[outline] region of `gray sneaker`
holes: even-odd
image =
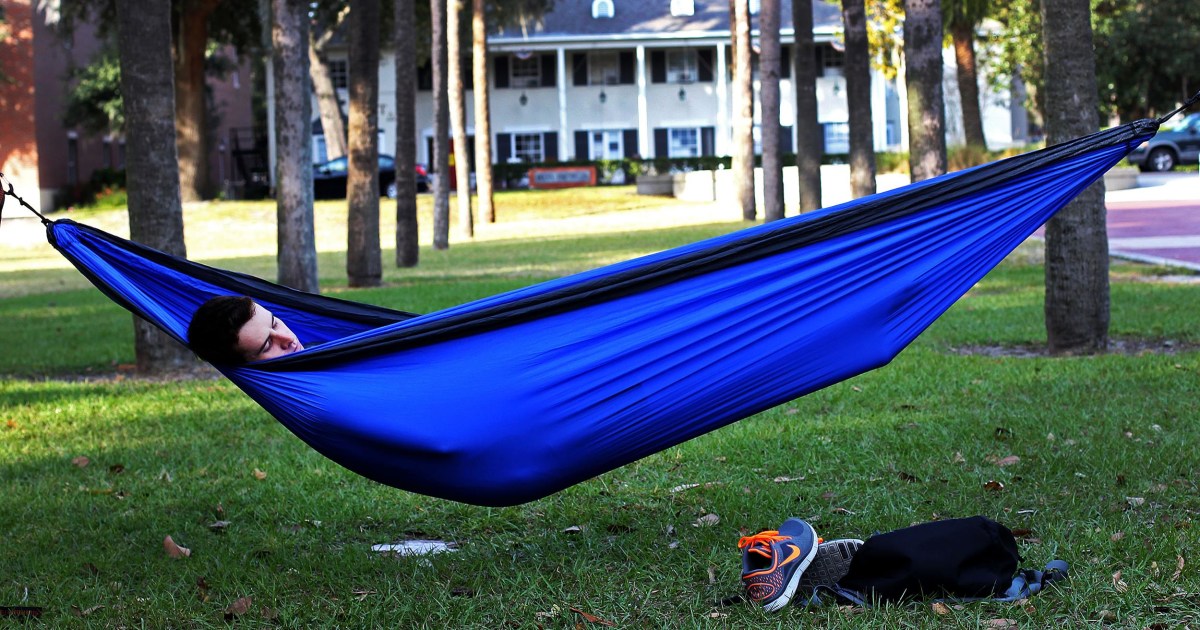
[[[854,555],[862,545],[864,541],[857,539],[838,539],[820,543],[817,548],[816,556],[801,576],[798,588],[805,596],[811,596],[818,587],[832,587],[847,574]]]

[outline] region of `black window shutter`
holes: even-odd
[[[502,133],[496,135],[497,155],[498,163],[503,164],[508,162],[512,156],[512,134]]]
[[[666,66],[665,51],[657,50],[659,51],[651,51],[650,55],[651,67],[651,83],[666,83]]]
[[[794,153],[793,126],[781,126],[780,154],[790,154]]]
[[[780,63],[780,77],[784,79],[790,78],[792,61],[791,56],[791,46],[781,46]]]
[[[668,130],[664,128],[657,128],[653,130],[654,142],[654,157],[659,158],[669,157],[668,134]]]
[[[546,53],[541,55],[541,87],[552,87],[556,86],[556,76],[557,72],[556,53]]]
[[[588,160],[592,159],[589,152],[589,141],[588,143],[589,132],[584,130],[577,130],[574,132],[575,154],[575,160]]]
[[[464,90],[473,90],[473,68],[472,63],[469,57],[465,57],[460,65],[460,69],[462,73],[463,77]]]
[[[417,87],[419,91],[432,91],[432,71],[430,62],[426,62],[417,68]]]
[[[543,135],[543,149],[544,161],[549,162],[557,162],[559,158],[558,155],[558,132],[545,132]]]
[[[576,53],[572,55],[573,67],[573,85],[578,86],[583,86],[588,84],[588,61],[586,53]]]
[[[509,60],[507,56],[499,55],[494,58],[494,84],[496,88],[509,88]]]
[[[700,131],[701,139],[701,156],[711,156],[715,155],[715,127],[709,126],[707,127],[702,127]]]
[[[636,83],[635,53],[631,51],[623,51],[619,53],[619,80],[621,84],[632,84]]]
[[[622,138],[624,153],[624,157],[628,158],[632,158],[638,155],[638,133],[636,129],[626,129],[622,131]]]
[[[697,49],[698,61],[697,67],[698,69],[698,81],[703,82],[712,82],[714,77],[713,68],[713,60],[714,50],[710,49]]]

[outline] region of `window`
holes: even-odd
[[[111,169],[113,166],[112,151],[112,141],[108,138],[104,138],[102,141],[102,164],[104,169]]]
[[[671,0],[670,8],[672,16],[693,16],[695,11],[694,6],[694,0]]]
[[[699,157],[701,153],[699,134],[697,128],[685,128],[683,129],[669,129],[668,157],[674,158],[679,157]]]
[[[749,13],[752,15],[758,15],[761,9],[761,0],[749,0],[748,4],[749,6]]]
[[[667,83],[689,83],[697,80],[697,63],[696,50],[669,50],[666,55],[666,63]]]
[[[510,85],[514,87],[539,87],[541,75],[540,58],[538,55],[533,55],[523,58],[519,55],[514,55],[510,65]]]
[[[619,57],[616,52],[610,53],[591,53],[588,58],[588,79],[589,85],[615,85],[620,83],[620,72]]]
[[[621,130],[590,131],[590,160],[609,160],[622,159],[624,154]]]
[[[346,60],[329,60],[328,67],[332,84],[335,89],[348,89],[348,64]]]
[[[824,125],[825,129],[825,154],[845,154],[849,153],[849,123],[828,123]]]
[[[832,46],[829,46],[822,49],[822,66],[823,72],[822,76],[844,76],[844,51],[840,51]]]
[[[543,139],[542,133],[515,133],[513,136],[513,157],[515,161],[530,162],[544,162]]]
[[[68,140],[67,161],[66,165],[67,173],[67,183],[72,186],[78,185],[79,181],[78,154],[78,140],[76,135],[73,131],[68,134]]]
[[[615,10],[613,0],[593,0],[592,7],[592,16],[597,19],[614,17]]]

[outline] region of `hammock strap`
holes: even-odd
[[[1193,95],[1183,103],[1180,107],[1166,115],[1158,119],[1159,125],[1163,124],[1177,114],[1189,108],[1200,101],[1200,91],[1197,91],[1197,93]]]
[[[36,210],[21,197],[17,195],[11,182],[5,177],[3,173],[0,173],[0,221],[2,221],[4,204],[7,197],[11,196],[17,200],[21,205],[40,218],[43,225],[48,225],[52,222]],[[7,190],[4,189],[7,184]]]

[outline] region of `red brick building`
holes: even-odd
[[[68,91],[67,78],[70,69],[87,65],[103,45],[93,24],[79,23],[69,37],[57,33],[57,4],[33,0],[0,0],[10,34],[0,45],[0,71],[10,80],[0,82],[0,169],[26,199],[40,210],[53,210],[55,199],[66,198],[72,189],[88,182],[94,170],[124,167],[124,140],[118,135],[96,135],[66,127],[62,121]],[[222,191],[234,177],[231,153],[230,129],[252,127],[252,80],[247,62],[221,80],[209,78],[218,125],[210,130],[210,187]]]

